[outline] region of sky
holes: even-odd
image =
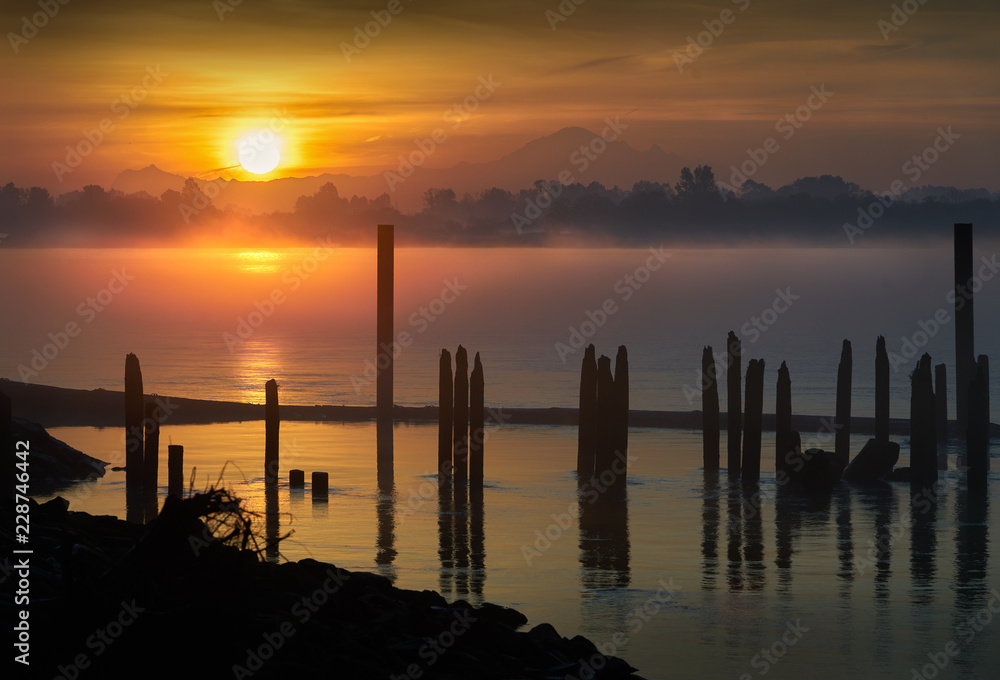
[[[802,176],[838,174],[871,190],[887,190],[895,179],[914,180],[905,167],[915,154],[924,160],[916,183],[1000,189],[1000,5],[993,0],[909,0],[899,3],[846,0],[718,0],[706,3],[594,0],[473,2],[386,0],[357,2],[213,0],[143,3],[119,0],[6,0],[0,12],[5,44],[0,48],[1,182],[45,186],[55,194],[93,183],[108,185],[121,170],[151,165],[186,176],[212,177],[225,167],[237,178],[267,179],[335,172],[374,174],[399,167],[399,157],[423,147],[428,168],[491,160],[566,126],[582,126],[599,133],[609,119],[625,122],[620,139],[643,151],[652,145],[713,166],[719,179],[730,178],[732,164],[753,170],[744,176],[776,187]],[[280,141],[280,164],[266,175],[249,175],[240,165],[240,140],[249,132],[272,134]]]

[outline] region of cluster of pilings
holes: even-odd
[[[761,438],[763,405],[764,360],[751,360],[748,365],[746,376],[745,412],[742,407],[741,387],[743,378],[741,374],[742,351],[741,342],[734,332],[730,332],[727,341],[726,359],[728,408],[727,417],[727,471],[731,479],[741,478],[745,483],[755,483],[760,477]],[[703,467],[706,472],[717,472],[720,468],[720,413],[716,359],[711,345],[703,348],[702,366]]]
[[[139,523],[151,521],[158,513],[159,432],[166,415],[154,398],[147,400],[143,393],[143,384],[140,363],[134,352],[126,355],[124,384],[125,390],[126,497],[126,512],[128,520]],[[183,495],[183,445],[168,445],[168,494],[179,496]]]
[[[577,469],[578,479],[583,482],[593,478],[601,483],[601,488],[624,489],[627,477],[627,467],[629,392],[628,363],[627,349],[624,345],[619,346],[616,358],[614,375],[611,370],[611,359],[604,355],[597,359],[595,347],[592,343],[586,348],[581,371],[578,431],[578,450]]]
[[[453,374],[450,352],[446,349],[441,350],[439,370],[439,409],[438,472],[441,482],[464,486],[467,482],[471,489],[482,489],[484,474],[485,406],[484,395],[485,384],[483,368],[479,353],[475,353],[473,370],[470,378],[468,368],[468,353],[460,344],[455,355],[455,366]]]
[[[783,361],[778,373],[775,413],[775,467],[778,484],[788,481],[804,483],[808,489],[829,488],[828,483],[842,478],[853,481],[908,478],[913,492],[930,490],[938,480],[938,469],[947,469],[947,458],[938,454],[938,445],[948,442],[947,375],[944,363],[933,367],[929,353],[920,357],[911,375],[910,428],[910,469],[895,475],[893,468],[899,453],[899,445],[889,441],[889,360],[884,336],[876,340],[875,379],[875,434],[852,461],[850,450],[853,362],[851,342],[844,339],[837,376],[836,411],[833,426],[835,441],[833,453],[811,448],[801,452],[801,435],[792,429],[791,382],[787,366]],[[966,467],[968,489],[984,494],[987,485],[989,429],[989,364],[986,354],[973,359],[973,294],[972,233],[970,224],[955,224],[956,427],[958,436],[966,442],[966,455],[959,458],[960,467]],[[740,414],[741,342],[732,331],[727,341],[728,432],[728,472],[731,479],[739,477],[747,484],[759,481],[764,360],[750,360],[746,375],[746,406]],[[708,474],[719,470],[720,422],[717,365],[711,346],[705,346],[702,357],[703,468]]]

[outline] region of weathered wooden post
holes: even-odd
[[[937,479],[935,420],[935,407],[931,369],[931,357],[925,353],[918,362],[911,378],[910,439],[911,477],[911,493],[921,492],[931,487]]]
[[[759,481],[761,446],[764,375],[765,360],[751,360],[748,364],[746,379],[745,416],[743,437],[741,478],[744,484],[755,484]]]
[[[326,472],[313,471],[311,478],[311,495],[314,500],[328,500],[329,478],[329,474]]]
[[[959,438],[966,438],[968,423],[968,409],[969,385],[975,370],[973,293],[971,283],[973,276],[973,240],[972,223],[955,223],[954,228],[954,274],[956,377],[956,423]]]
[[[291,469],[289,472],[289,485],[290,489],[304,489],[305,483],[305,474],[304,470],[298,469]]]
[[[611,415],[613,434],[613,444],[612,457],[609,463],[614,477],[613,486],[620,489],[625,488],[627,476],[627,463],[629,410],[629,376],[627,350],[622,344],[618,349],[616,357],[614,380],[614,398],[613,411]],[[615,465],[616,460],[620,461],[620,465]]]
[[[484,480],[484,445],[485,431],[484,372],[478,351],[474,358],[474,365],[470,380],[469,433],[470,442],[469,471],[469,479],[470,487],[481,490]]]
[[[850,341],[845,339],[842,346],[842,354],[838,370],[835,427],[835,453],[839,460],[850,460],[851,409],[852,371],[852,350]]]
[[[942,445],[946,444],[948,439],[948,428],[946,363],[941,363],[935,366],[935,411],[936,431],[938,443]]]
[[[985,355],[981,355],[973,379],[970,383],[969,394],[969,420],[967,436],[967,486],[970,493],[982,496],[986,494],[988,485],[989,458],[988,460],[989,429],[988,361],[985,360]]]
[[[610,470],[613,462],[614,450],[614,430],[611,417],[614,407],[614,380],[611,370],[611,359],[603,354],[597,361],[598,397],[596,438],[597,442],[594,475],[599,478],[606,470]]]
[[[377,476],[379,488],[391,487],[393,483],[393,367],[395,347],[393,319],[394,297],[394,225],[379,224],[377,234],[377,294],[376,403]]]
[[[469,417],[469,387],[467,350],[460,344],[456,353],[456,367],[454,385],[454,407],[453,411],[454,423],[453,433],[454,447],[454,478],[456,486],[466,484],[468,473],[469,433],[468,435]]]
[[[178,498],[183,497],[183,460],[184,446],[171,444],[168,447],[168,495],[172,495]]]
[[[265,484],[273,484],[277,482],[279,467],[279,429],[280,425],[278,391],[278,386],[275,379],[270,379],[265,384]]]
[[[702,365],[702,411],[703,433],[703,468],[705,473],[718,471],[720,462],[720,420],[716,362],[711,345],[703,348]]]
[[[775,463],[776,479],[779,485],[787,483],[792,470],[792,462],[789,455],[793,448],[791,424],[792,409],[791,404],[791,388],[790,375],[786,364],[783,360],[778,372],[775,417]]]
[[[144,415],[144,403],[142,377],[139,361],[135,353],[129,353],[126,358],[125,367],[125,419],[126,453],[126,484],[127,492],[141,490],[144,472],[143,467],[143,437],[142,422]]]
[[[741,467],[742,405],[742,375],[741,342],[734,332],[730,331],[728,335],[727,346],[727,358],[728,362],[727,379],[728,404],[727,409],[727,466],[728,474],[731,478],[739,476]]]
[[[578,417],[578,450],[577,469],[578,479],[587,480],[595,471],[596,448],[597,444],[596,437],[598,413],[598,387],[596,353],[594,345],[590,344],[586,349],[582,364]]]
[[[152,521],[156,517],[158,508],[158,462],[159,422],[156,414],[158,407],[154,401],[145,402],[144,416],[143,488],[146,510],[146,522]]]
[[[886,349],[885,338],[880,335],[877,340],[876,347],[875,378],[875,438],[877,443],[884,443],[889,441],[890,404],[890,393],[889,389],[890,367]]]
[[[443,482],[451,482],[453,470],[453,420],[454,399],[453,392],[454,386],[451,362],[451,353],[446,349],[442,349],[439,368],[439,421],[438,444],[438,460],[437,467],[439,480]]]

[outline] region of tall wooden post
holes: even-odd
[[[839,460],[850,460],[851,409],[852,371],[852,350],[850,341],[844,339],[842,347],[842,354],[838,370],[835,427],[835,451]]]
[[[627,473],[627,463],[629,412],[629,376],[627,350],[622,344],[618,349],[616,357],[614,381],[614,398],[613,413],[611,414],[613,433],[612,471],[614,475],[614,487],[621,489],[625,488]]]
[[[270,379],[265,384],[265,484],[277,484],[279,468],[279,429],[280,425],[278,387],[275,379]]]
[[[744,484],[754,484],[759,481],[761,448],[764,371],[765,364],[762,360],[751,360],[748,364],[746,379],[746,397],[741,476]]]
[[[968,422],[968,405],[969,387],[975,368],[973,294],[971,283],[973,276],[973,240],[972,223],[955,223],[954,228],[955,334],[956,368],[956,424],[959,437],[965,439]]]
[[[470,441],[469,474],[470,488],[481,489],[484,481],[484,443],[485,433],[484,372],[478,351],[474,358],[474,366],[470,377],[469,436]]]
[[[611,469],[614,453],[614,430],[611,417],[614,407],[614,380],[611,369],[611,361],[609,357],[602,355],[597,361],[598,399],[596,437],[597,444],[595,462],[594,476],[598,478],[606,471]]]
[[[779,485],[787,483],[793,467],[789,455],[793,448],[791,421],[792,410],[791,401],[791,388],[790,375],[786,364],[783,360],[778,372],[775,417],[775,430],[776,434],[775,447],[775,463],[776,479]]]
[[[702,410],[703,432],[703,469],[706,473],[719,471],[720,460],[720,420],[716,362],[711,345],[703,348],[702,365]]]
[[[469,419],[469,387],[467,350],[459,344],[456,354],[456,364],[454,394],[454,407],[453,411],[454,425],[453,439],[454,443],[454,477],[456,485],[463,485],[467,483],[468,469],[469,437],[468,433]]]
[[[135,354],[130,353],[126,357],[124,386],[125,392],[126,478],[127,513],[131,521],[141,522],[142,513],[143,459],[143,438],[142,421],[144,416],[143,385],[139,360]]]
[[[394,286],[394,225],[379,224],[377,236],[377,334],[376,365],[377,475],[380,488],[391,487],[393,478],[393,386],[394,336],[393,320]]]
[[[727,463],[728,473],[731,478],[739,476],[741,467],[742,406],[742,375],[741,342],[734,332],[730,331],[728,335],[727,346],[728,367],[727,372],[727,394],[728,398],[727,413]]]
[[[890,366],[886,350],[885,337],[880,335],[877,340],[876,347],[875,376],[875,438],[878,443],[889,442],[890,400],[889,381],[890,377]]]
[[[595,470],[598,390],[596,351],[594,345],[590,344],[586,349],[582,364],[578,416],[578,451],[577,468],[578,478],[582,480],[588,480]]]
[[[941,363],[935,366],[935,411],[936,431],[938,443],[942,445],[947,443],[948,435],[947,389],[946,364]]]
[[[450,352],[446,349],[442,349],[439,366],[439,421],[438,444],[438,461],[437,468],[440,481],[445,482],[451,481],[453,470],[453,414],[454,402],[453,391],[454,387]]]

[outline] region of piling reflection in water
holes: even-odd
[[[607,592],[616,589],[627,589],[631,586],[630,543],[627,486],[599,486],[588,476],[578,476],[579,543],[581,572],[581,618],[585,623],[598,621],[614,630],[623,631],[629,629],[632,607],[627,598],[616,597]]]
[[[954,620],[955,640],[961,652],[951,660],[960,667],[969,665],[969,650],[982,643],[981,631],[985,625],[997,625],[996,620],[1000,604],[989,581],[988,525],[989,509],[989,499],[974,493],[970,494],[963,484],[956,491],[955,513],[954,520],[957,527],[955,534],[955,599]]]
[[[394,563],[397,552],[395,548],[395,506],[396,498],[394,486],[390,484],[387,489],[378,489],[376,503],[377,525],[377,534],[375,563],[380,574],[395,582],[396,578]]]
[[[279,560],[279,547],[280,515],[278,495],[278,485],[274,483],[265,483],[265,536],[266,542],[265,557],[268,561],[275,562]]]
[[[704,590],[715,590],[715,579],[718,574],[719,561],[718,554],[719,506],[719,474],[717,470],[706,469],[702,511],[703,524],[701,545],[703,558],[702,567],[702,586]]]
[[[439,487],[438,506],[439,559],[440,563],[439,590],[445,596],[457,596],[475,605],[482,604],[486,576],[485,557],[485,518],[483,489],[470,489],[463,484],[440,483]]]

